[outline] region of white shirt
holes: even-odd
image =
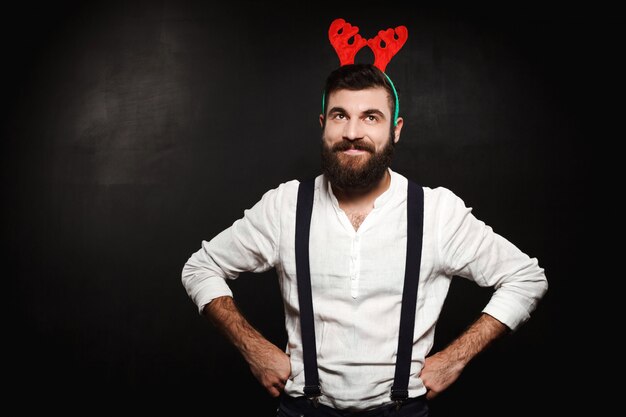
[[[365,409],[389,402],[395,367],[406,251],[406,210],[407,178],[389,169],[391,176],[390,187],[375,200],[374,207],[356,231],[333,193],[331,185],[323,175],[317,176],[310,232],[310,266],[319,377],[322,394],[320,402],[340,409],[355,407]],[[424,187],[424,216],[423,243],[416,312],[409,390],[409,397],[421,396],[426,390],[419,376],[426,356],[433,345],[435,326],[454,275],[465,277],[482,286],[494,287],[495,291],[483,310],[514,330],[527,319],[547,289],[547,280],[536,259],[531,258],[475,217],[461,199],[447,189]],[[292,372],[284,391],[293,396],[303,395],[304,381],[295,258],[295,223],[298,180],[291,180],[267,191],[253,207],[244,211],[244,216],[209,241],[203,241],[201,249],[190,257],[182,272],[182,283],[201,312],[204,305],[219,296],[233,296],[227,282],[245,271],[262,272],[275,266],[284,303],[285,321]]]

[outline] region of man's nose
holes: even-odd
[[[344,139],[351,140],[357,140],[363,137],[362,127],[358,118],[353,118],[348,120],[344,127],[343,135]]]

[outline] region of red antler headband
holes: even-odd
[[[397,92],[393,83],[385,71],[387,65],[391,59],[403,46],[408,38],[408,29],[404,26],[399,26],[394,29],[390,28],[386,30],[382,30],[373,38],[365,40],[362,36],[358,34],[359,30],[357,26],[353,26],[342,18],[338,18],[331,23],[328,34],[331,45],[333,46],[340,60],[340,66],[353,64],[357,52],[367,44],[373,52],[375,59],[374,66],[381,70],[388,80],[394,93],[395,99],[395,104],[394,125],[397,124],[397,120],[399,112],[399,102]],[[325,98],[323,95],[322,102],[322,108],[323,114],[325,107]],[[351,38],[355,39],[350,43]]]
[[[329,30],[329,39],[339,58],[341,66],[354,63],[356,53],[366,45],[370,47],[374,54],[375,58],[374,66],[385,72],[386,67],[392,58],[403,46],[408,38],[408,29],[404,26],[399,26],[394,29],[390,28],[386,30],[382,30],[373,38],[366,40],[358,34],[358,27],[352,25],[341,18],[337,18],[331,24]],[[350,43],[351,37],[354,37],[354,41]]]

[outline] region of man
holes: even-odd
[[[290,180],[269,191],[235,223],[208,242],[186,262],[182,275],[183,285],[202,313],[213,322],[240,351],[254,375],[272,396],[281,396],[279,415],[344,415],[336,412],[368,411],[375,415],[428,415],[427,399],[432,398],[455,382],[468,362],[501,335],[525,322],[547,289],[547,280],[538,263],[473,216],[462,200],[446,188],[423,188],[423,230],[421,234],[421,262],[414,266],[407,255],[407,192],[409,180],[389,167],[404,121],[395,115],[397,95],[388,77],[376,66],[365,64],[348,64],[332,72],[327,79],[320,122],[322,129],[322,174],[316,177],[308,243],[310,282],[314,328],[308,328],[300,316],[301,306],[295,249],[299,180]],[[260,272],[276,267],[284,304],[288,344],[285,350],[270,343],[239,313],[226,282],[244,271]],[[494,287],[493,296],[476,321],[448,347],[427,357],[433,344],[435,326],[453,275],[467,277],[481,286]],[[410,370],[406,398],[394,403],[391,395],[399,351],[399,330],[406,265],[418,267],[418,287],[414,308],[406,308],[414,313],[410,351]],[[315,395],[304,395],[306,378],[302,334],[315,334],[314,353],[320,391]]]

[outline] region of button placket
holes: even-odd
[[[351,295],[354,299],[358,297],[359,282],[360,266],[360,237],[357,233],[353,240],[351,258]]]

